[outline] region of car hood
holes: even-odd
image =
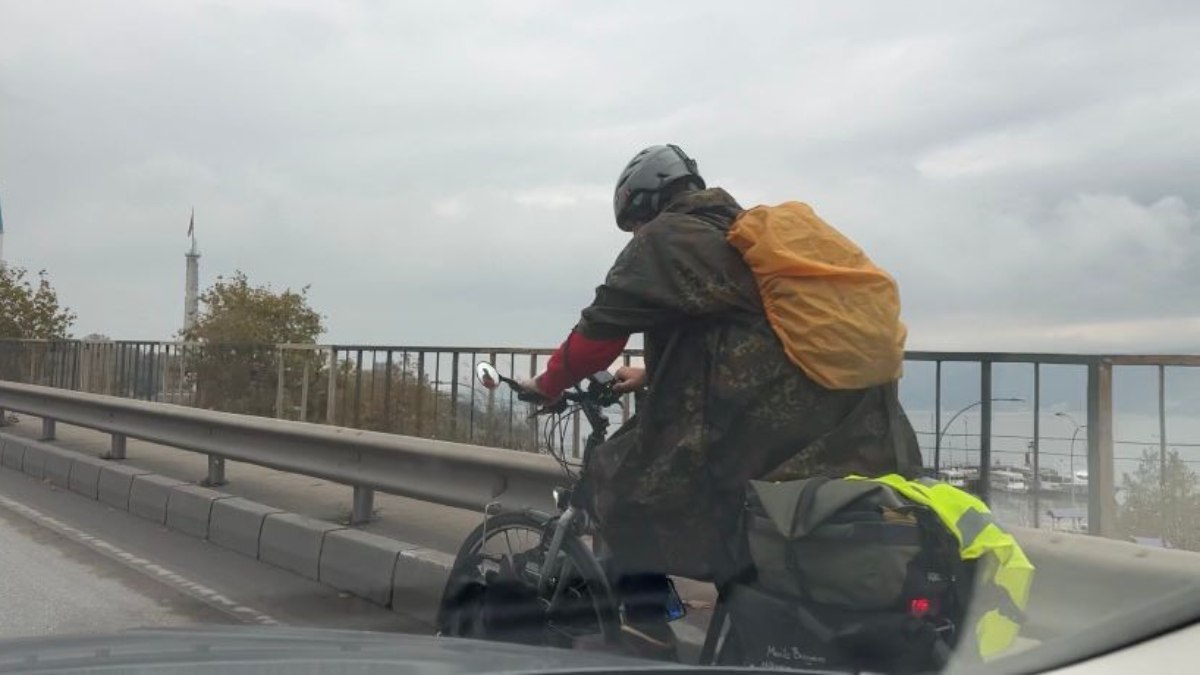
[[[685,671],[689,668],[604,654],[425,636],[279,627],[236,626],[227,628],[134,630],[115,634],[69,637],[41,637],[0,641],[0,672],[84,672],[273,673],[435,673],[449,675],[460,673],[551,673],[576,672]]]

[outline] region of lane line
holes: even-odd
[[[4,496],[0,496],[0,506],[37,524],[85,547],[205,604],[241,622],[259,625],[282,625],[282,623],[269,615],[251,607],[239,603],[211,588],[152,561],[129,552],[105,540],[87,533],[29,506]]]

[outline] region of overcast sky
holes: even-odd
[[[678,142],[696,158],[710,184],[726,187],[746,206],[796,199],[808,202],[900,280],[911,348],[1196,352],[1200,346],[1200,6],[1193,2],[862,3],[606,2],[75,2],[0,0],[0,187],[10,263],[47,270],[65,302],[78,312],[77,335],[98,331],[118,338],[167,339],[181,326],[188,209],[195,205],[203,286],[237,269],[276,287],[311,285],[312,304],[327,316],[328,341],[380,344],[553,345],[568,331],[625,240],[611,220],[611,184],[630,155],[647,144]]]

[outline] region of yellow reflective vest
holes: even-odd
[[[853,480],[871,480],[891,487],[907,499],[931,509],[958,540],[962,560],[979,560],[978,575],[986,588],[990,585],[996,592],[990,597],[976,593],[975,600],[995,605],[982,613],[974,629],[979,654],[985,658],[995,655],[1009,647],[1017,637],[1033,577],[1034,568],[1012,535],[1000,528],[986,505],[976,497],[962,490],[931,479],[908,480],[896,473],[874,478],[848,476]]]

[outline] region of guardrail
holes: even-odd
[[[560,467],[548,456],[428,439],[196,409],[23,384],[0,382],[0,409],[24,413],[43,419],[42,440],[53,440],[57,421],[112,434],[111,459],[124,459],[127,438],[136,438],[209,456],[208,485],[225,483],[224,461],[228,459],[351,485],[354,491],[352,522],[361,524],[370,518],[375,490],[448,506],[479,510],[494,502],[513,507],[530,506],[552,509],[551,488],[563,478]]]

